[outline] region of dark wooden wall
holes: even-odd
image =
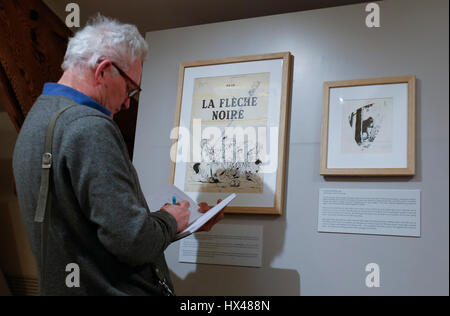
[[[40,0],[0,0],[0,90],[2,96],[0,100],[5,108],[18,131],[25,117],[36,99],[41,94],[44,83],[48,81],[57,81],[62,73],[60,66],[63,59],[67,42],[71,32],[55,14]]]
[[[72,33],[60,19],[40,0],[0,0],[0,102],[4,107],[16,128],[18,132],[26,116],[36,99],[41,94],[44,82],[57,82],[62,74],[61,65],[65,53],[68,40]],[[121,130],[128,147],[130,158],[132,158],[137,114],[137,103],[132,102],[130,110],[119,113],[114,119]]]

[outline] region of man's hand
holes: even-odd
[[[177,233],[181,232],[182,231],[187,228],[189,220],[190,214],[190,210],[188,209],[190,205],[190,203],[184,200],[177,203],[174,205],[168,203],[164,205],[161,209],[171,214],[175,219],[177,223]]]
[[[218,222],[224,218],[224,212],[226,208],[227,207],[225,207],[217,214],[200,228],[198,231],[210,231],[213,226]],[[211,209],[214,206],[209,206],[206,202],[202,202],[198,204],[200,208],[198,212],[204,213]],[[220,203],[223,200],[219,199],[216,203]]]

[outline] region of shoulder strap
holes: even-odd
[[[34,221],[40,223],[41,223],[41,253],[40,284],[40,292],[42,295],[44,277],[46,250],[47,226],[45,220],[46,211],[50,211],[51,198],[49,199],[49,184],[50,172],[52,164],[52,147],[54,130],[58,117],[65,111],[75,105],[69,105],[58,111],[52,118],[48,126],[46,136],[44,153],[42,157],[41,176],[41,182],[37,206]]]
[[[52,146],[54,130],[56,123],[57,118],[65,111],[73,105],[68,106],[63,108],[56,113],[52,118],[48,126],[45,143],[44,153],[42,157],[41,176],[41,182],[39,195],[37,207],[35,215],[35,221],[40,223],[44,222],[46,208],[47,204],[49,188],[49,179],[50,171],[52,163]]]

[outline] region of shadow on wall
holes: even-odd
[[[271,268],[270,265],[282,249],[284,241],[285,229],[286,225],[283,217],[283,222],[276,221],[275,219],[267,220],[269,225],[265,225],[264,230],[263,245],[263,261],[262,268],[229,266],[221,265],[196,264],[196,270],[188,274],[185,279],[181,279],[173,272],[172,277],[177,295],[210,296],[295,296],[300,295],[300,277],[297,270]],[[245,220],[240,217],[240,223],[245,224],[250,224],[250,217],[245,215]],[[238,215],[226,216],[229,217],[238,217]],[[252,219],[261,218],[258,216],[252,217]]]
[[[276,257],[282,252],[284,245],[286,230],[286,211],[281,216],[271,215],[248,215],[226,214],[225,219],[222,223],[236,223],[244,225],[251,225],[255,223],[263,224],[263,241],[262,268],[248,267],[242,267],[223,265],[195,264],[196,270],[190,273],[183,279],[179,278],[175,273],[172,273],[172,278],[177,295],[212,296],[295,296],[300,295],[300,277],[297,270],[271,268],[270,266]],[[199,201],[208,200],[200,196]],[[266,185],[263,192],[270,190]]]
[[[286,215],[287,187],[289,171],[289,150],[290,120],[288,118],[286,129],[284,196],[285,205],[282,216],[270,215],[246,215],[226,214],[223,223],[250,225],[256,223],[263,226],[263,243],[262,264],[261,268],[203,264],[195,264],[196,270],[189,273],[183,280],[174,273],[171,274],[177,295],[215,296],[300,296],[300,276],[297,270],[272,268],[271,265],[279,254],[283,252],[286,232]],[[292,56],[290,75],[290,82],[293,82],[294,64],[294,56]],[[292,84],[288,93],[288,104],[292,104]],[[205,197],[199,196],[198,201],[206,201],[212,203]],[[272,189],[264,186],[264,192],[268,192]],[[290,118],[290,105],[286,116]]]

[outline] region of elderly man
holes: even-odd
[[[142,69],[142,64],[147,52],[147,45],[135,26],[123,24],[105,17],[99,16],[70,39],[62,67],[65,72],[58,83],[47,83],[42,93],[30,111],[19,134],[14,153],[13,166],[20,208],[40,273],[40,295],[173,295],[173,288],[163,252],[177,233],[186,228],[189,217],[189,204],[185,201],[172,205],[166,205],[161,210],[150,213],[141,189],[137,175],[129,159],[124,141],[118,128],[111,118],[122,109],[129,107],[130,99],[141,90],[139,85]],[[47,211],[37,215],[43,168],[50,167],[42,160],[49,123],[56,113],[70,105],[59,117],[54,128]],[[224,214],[219,214],[203,228],[208,231]],[[70,282],[70,272],[79,272],[79,282]],[[201,209],[206,212],[210,207],[202,202]],[[78,267],[79,270],[66,271],[66,267]]]

